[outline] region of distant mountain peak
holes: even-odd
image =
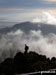
[[[25,32],[26,33],[28,33],[32,30],[41,30],[43,34],[46,34],[44,35],[51,33],[55,33],[56,35],[56,26],[54,25],[41,23],[37,23],[27,22],[21,22],[23,23],[19,23],[12,26],[13,27],[0,28],[0,34],[3,34],[1,35],[6,34],[10,32],[14,32],[18,30],[19,29]]]

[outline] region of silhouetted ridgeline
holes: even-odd
[[[16,73],[20,74],[23,73],[33,72],[37,71],[46,70],[54,68],[56,68],[56,58],[54,57],[50,59],[45,57],[47,56],[43,55],[39,55],[39,54],[35,52],[31,52],[27,53],[28,52],[24,53],[26,52],[23,53],[19,52],[13,57],[15,58],[9,58],[5,59],[5,61],[0,64],[0,75],[3,74],[8,75],[12,75]]]

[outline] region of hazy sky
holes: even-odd
[[[35,8],[33,7],[37,8],[41,7],[40,8],[44,7],[42,8],[52,7],[56,7],[56,0],[0,0],[0,8],[12,8],[10,7],[15,8],[13,7],[18,8],[24,8],[27,7],[25,8],[29,7],[27,8],[31,7]]]
[[[17,22],[28,21],[33,19],[37,17],[41,14],[43,14],[41,13],[45,11],[56,17],[56,0],[0,0],[0,22]]]

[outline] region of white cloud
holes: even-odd
[[[23,30],[22,32],[19,28],[17,31],[8,33],[8,35],[22,35],[23,34]]]
[[[43,1],[50,2],[56,2],[56,0],[45,0]]]
[[[56,18],[53,16],[48,12],[43,12],[41,16],[32,20],[33,23],[41,22],[42,23],[51,24],[52,26],[52,24],[56,25]]]
[[[32,33],[32,35],[35,35],[31,37],[33,38],[29,37],[28,43],[30,47],[30,50],[34,51],[38,53],[46,55],[47,57],[51,57],[55,56],[56,58],[56,41],[55,43],[56,39],[56,35],[54,34],[49,34],[49,35],[45,37],[40,33],[42,32],[36,31],[33,30]],[[35,38],[37,35],[37,39]]]
[[[7,35],[4,36],[2,36],[2,38],[0,39],[0,56],[2,56],[2,54],[5,51],[6,57],[10,56],[10,50],[12,50],[12,55],[15,55],[16,52],[18,51],[24,52],[24,46],[26,44],[29,45],[29,51],[34,51],[40,54],[46,55],[47,57],[50,57],[50,58],[54,56],[56,57],[56,34],[51,33],[51,34],[45,36],[42,35],[41,30],[36,31],[36,30],[31,30],[30,33],[28,35],[26,34],[22,31],[21,30],[18,30],[16,32],[10,32],[10,33],[8,33]],[[13,36],[13,39],[9,38]],[[17,35],[16,37],[15,35]],[[7,36],[10,36],[10,37]],[[9,55],[7,56],[7,55]],[[7,38],[6,38],[7,37]],[[8,54],[9,53],[9,54]]]

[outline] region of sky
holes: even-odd
[[[40,6],[40,8],[44,7],[42,8],[46,7],[44,8],[51,7],[56,7],[56,0],[0,0],[0,8],[26,8],[24,7],[28,8],[26,7],[31,8],[31,7],[35,8],[39,8]]]
[[[56,18],[56,0],[0,0],[0,23],[2,23],[4,23],[2,25],[4,26],[5,21],[6,22],[16,22],[14,23],[18,22],[19,24],[19,22],[30,21],[33,19],[38,17],[42,15],[42,13],[46,11],[47,12],[53,16],[55,16]],[[6,23],[5,25],[7,26]],[[1,27],[1,24],[0,25]],[[8,25],[9,25],[9,24],[8,23]]]

